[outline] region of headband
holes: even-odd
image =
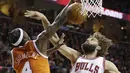
[[[20,36],[18,40],[16,41],[18,42],[12,43],[12,45],[17,46],[22,42],[23,36],[23,30],[21,28],[17,28],[20,32]]]

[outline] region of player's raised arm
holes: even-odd
[[[44,53],[46,56],[47,46],[47,42],[55,33],[60,27],[61,26],[66,22],[67,18],[67,14],[68,8],[71,3],[71,0],[70,1],[64,8],[57,16],[53,23],[51,24],[53,25],[49,25],[49,27],[44,31],[39,34],[36,41],[36,44],[39,50],[43,52],[41,53]],[[25,14],[26,16],[26,13]]]
[[[65,45],[63,45],[59,48],[61,49],[58,49],[58,51],[72,62],[72,64],[75,63],[75,62],[77,59],[80,54],[81,56],[81,53],[77,51],[72,48]],[[42,24],[45,30],[46,29],[47,29],[50,23],[47,18],[43,15],[41,19],[42,20]],[[57,41],[58,43],[59,37],[56,32],[55,35],[51,38],[50,39],[51,43],[54,45],[56,45]],[[39,14],[38,13],[38,15],[39,15]],[[41,15],[40,14],[40,16],[41,16]]]
[[[59,48],[61,49],[58,49],[60,53],[66,57],[73,63],[75,62],[79,55],[81,55],[79,52],[65,45],[64,45]],[[29,11],[29,10],[25,13],[25,17],[28,17],[39,20],[42,20],[42,24],[45,30],[46,29],[47,29],[50,24],[50,23],[44,14],[41,13],[36,11]],[[56,46],[58,41],[61,39],[59,37],[56,32],[55,35],[51,38],[50,39],[50,40],[54,46]],[[51,50],[47,50],[47,52],[48,54],[53,52],[52,49]],[[53,48],[53,50],[54,50],[54,49]]]
[[[48,27],[49,26],[52,24],[50,23],[45,15],[37,11],[26,10],[25,17],[28,17],[34,19],[41,20],[42,22],[43,28],[46,30]],[[59,40],[59,38],[57,34],[53,35]]]
[[[50,23],[45,15],[37,11],[26,10],[25,15],[25,17],[28,17],[34,19],[41,20],[42,22],[43,27],[44,25],[44,29],[48,29],[46,28],[52,23]]]
[[[64,46],[60,47],[60,49],[58,49],[60,52],[62,54],[66,57],[73,62],[76,61],[76,60],[80,54],[79,52],[71,48],[66,46],[67,45],[62,45]],[[50,23],[44,14],[41,13],[36,11],[26,11],[28,12],[24,14],[26,15],[24,16],[32,18],[39,20],[42,20],[42,24],[45,30],[46,29],[47,29],[50,24]],[[56,45],[59,39],[58,35],[56,33],[50,40],[54,46],[55,45]],[[73,53],[72,54],[72,52],[73,52]]]
[[[49,26],[46,30],[45,32],[41,33],[41,35],[39,35],[38,40],[38,41],[43,39],[46,40],[47,40],[55,34],[55,33],[60,27],[61,26],[66,22],[67,18],[67,14],[69,5],[71,4],[71,0],[70,1],[64,8],[57,16],[51,26],[50,24]]]

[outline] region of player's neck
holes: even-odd
[[[97,56],[97,52],[96,51],[90,54],[86,54],[85,57],[85,58],[90,59],[96,58]]]
[[[20,44],[19,46],[24,46],[27,42],[29,40],[23,40]]]

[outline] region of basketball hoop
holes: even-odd
[[[82,9],[81,13],[86,13],[88,17],[93,16],[95,19],[96,15],[102,16],[103,9],[102,4],[102,0],[81,0],[82,5]]]

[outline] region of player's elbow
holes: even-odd
[[[48,34],[46,30],[42,31],[37,37],[37,40],[45,40],[43,41],[47,40],[49,35]]]
[[[65,14],[61,16],[58,16],[53,23],[54,25],[54,23],[58,25],[63,25],[67,20],[67,15]]]

